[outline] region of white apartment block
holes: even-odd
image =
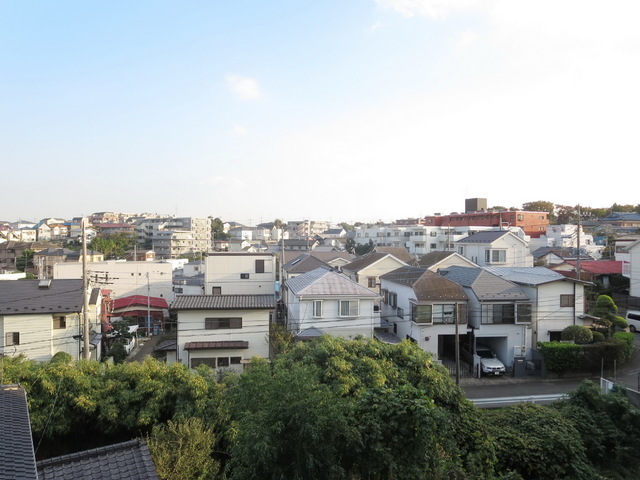
[[[179,217],[167,217],[163,218],[148,218],[140,220],[137,224],[136,231],[139,244],[154,249],[157,258],[176,258],[182,255],[201,252],[208,252],[212,251],[211,221],[207,218]]]

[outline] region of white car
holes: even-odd
[[[476,346],[476,355],[480,356],[481,373],[484,375],[503,375],[506,370],[504,365],[496,356],[491,349],[485,346]]]
[[[629,310],[626,314],[626,320],[629,326],[630,331],[633,332],[640,331],[640,311]]]

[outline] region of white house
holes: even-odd
[[[266,294],[274,295],[276,291],[276,267],[275,254],[269,253],[243,253],[217,252],[208,255],[205,260],[205,293],[214,295],[245,294]]]
[[[462,239],[455,242],[456,251],[463,256],[480,266],[533,267],[533,257],[530,253],[527,238],[520,232],[505,230],[491,230],[479,232]]]
[[[473,352],[478,344],[483,344],[493,350],[501,361],[507,366],[513,365],[516,351],[520,353],[531,345],[531,331],[533,302],[521,287],[484,269],[453,266],[440,272],[444,277],[462,286],[469,299],[468,308],[468,322],[471,329]]]
[[[204,364],[216,369],[229,369],[240,373],[253,357],[269,358],[269,327],[276,304],[274,295],[186,295],[178,296],[171,307],[177,313],[177,335],[176,346],[177,360],[192,368]]]
[[[531,315],[530,333],[531,343],[527,348],[536,349],[538,341],[560,341],[561,331],[574,324],[588,326],[592,321],[584,316],[586,303],[585,286],[589,283],[565,276],[555,271],[545,267],[515,268],[490,267],[486,270],[519,286],[529,298],[532,306]]]
[[[380,293],[380,276],[408,264],[388,253],[374,252],[358,257],[352,262],[342,267],[342,272],[354,281],[361,285]]]
[[[379,326],[379,314],[374,311],[374,305],[380,297],[376,292],[360,285],[343,274],[324,268],[319,268],[288,280],[284,286],[283,296],[287,311],[287,327],[299,339],[303,340],[326,334],[350,338],[358,336],[372,338],[374,327]]]
[[[30,359],[38,361],[49,361],[57,352],[66,352],[74,359],[84,358],[83,350],[84,342],[82,336],[84,331],[82,314],[84,301],[82,280],[22,280],[0,282],[0,355],[13,356],[22,354]],[[100,321],[101,297],[99,289],[94,289],[89,299],[90,307],[88,313],[91,334],[90,343],[92,360],[100,353],[96,349],[100,344],[101,336]]]
[[[640,240],[637,240],[626,248],[629,254],[629,266],[630,288],[630,296],[634,298],[636,306],[640,305]]]
[[[92,262],[88,264],[88,272],[90,280],[94,286],[111,290],[113,299],[135,295],[140,295],[165,298],[169,303],[174,297],[172,276],[173,272],[172,264],[161,261],[152,262],[142,261],[133,262],[109,260],[102,262]],[[53,267],[53,279],[82,279],[82,263],[75,262],[73,263],[56,263]]]
[[[454,358],[456,335],[461,343],[467,342],[467,304],[469,300],[462,286],[423,267],[405,266],[380,276],[383,299],[381,303],[381,311],[382,323],[400,339],[408,339],[418,344],[421,349],[432,353],[439,358],[447,357]]]

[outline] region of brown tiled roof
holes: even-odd
[[[392,255],[398,259],[408,264],[412,264],[415,260],[414,256],[404,247],[386,247],[376,246],[374,251],[384,253],[388,253]]]
[[[249,341],[201,341],[199,342],[187,342],[184,347],[185,350],[198,350],[221,349],[245,349],[249,348]]]
[[[179,295],[171,305],[171,309],[176,310],[222,310],[273,309],[276,305],[275,295],[264,294],[262,295]]]
[[[469,300],[462,286],[452,281],[422,267],[413,267],[405,266],[381,276],[381,279],[404,285],[410,286],[413,290],[417,300],[422,301],[455,300]]]

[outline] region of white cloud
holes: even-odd
[[[200,182],[200,184],[203,185],[231,191],[235,190],[233,189],[245,188],[245,182],[241,179],[236,177],[216,176],[212,176],[204,178]]]
[[[226,79],[228,87],[239,97],[242,99],[249,100],[260,99],[263,95],[259,84],[255,79],[233,74],[229,74]]]
[[[459,53],[463,51],[468,50],[472,48],[478,44],[479,40],[479,35],[475,31],[469,30],[462,31],[456,32],[453,42],[453,48],[454,52]]]
[[[243,126],[238,124],[234,124],[229,133],[230,138],[231,137],[240,137],[244,136],[248,134],[248,129]]]
[[[420,16],[424,16],[433,19],[442,19],[446,17],[453,11],[463,10],[478,3],[477,0],[375,0],[378,4],[396,11],[407,17]]]
[[[377,21],[373,23],[368,29],[369,32],[374,32],[379,29],[382,25],[383,24],[379,21]]]

